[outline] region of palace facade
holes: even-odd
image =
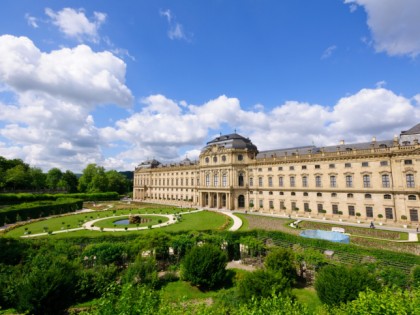
[[[368,143],[345,144],[342,140],[338,145],[322,147],[308,146],[259,152],[256,146],[248,139],[236,133],[217,137],[211,141],[203,148],[198,161],[183,160],[179,163],[162,164],[154,159],[141,163],[135,170],[133,196],[133,200],[181,206],[254,211],[287,215],[323,218],[344,219],[350,221],[366,220],[380,222],[392,222],[404,224],[419,221],[420,203],[420,123],[390,140],[378,141],[374,138]]]

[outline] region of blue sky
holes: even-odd
[[[185,157],[196,158],[204,144],[220,133],[237,132],[248,137],[262,150],[313,144],[320,146],[336,144],[341,140],[349,142],[369,141],[374,135],[379,139],[388,139],[420,122],[419,102],[420,2],[413,0],[351,0],[137,1],[43,1],[4,0],[0,14],[0,155],[10,158],[21,158],[32,165],[48,170],[54,166],[79,172],[89,163],[96,163],[110,169],[129,170],[145,159],[154,158],[164,161],[176,161]]]

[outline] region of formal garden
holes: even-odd
[[[409,249],[419,245],[405,243],[407,236],[403,233],[366,230],[355,227],[352,231],[351,244],[343,244],[299,237],[299,232],[307,228],[330,230],[332,226],[326,223],[301,222],[298,229],[289,227],[293,220],[243,214],[236,214],[244,222],[238,231],[229,231],[233,223],[230,217],[216,212],[114,200],[83,201],[84,196],[78,195],[81,201],[66,201],[77,206],[50,205],[41,208],[27,205],[13,208],[3,206],[0,210],[10,223],[0,236],[0,314],[253,314],[417,314],[420,303],[420,256],[411,253]],[[353,242],[353,238],[366,240],[372,243]],[[385,243],[396,244],[386,249]]]

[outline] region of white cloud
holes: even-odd
[[[72,8],[65,8],[60,11],[56,12],[49,8],[46,8],[44,13],[50,17],[54,25],[58,26],[59,30],[67,36],[76,39],[80,41],[87,40],[95,42],[99,41],[98,31],[100,27],[106,20],[107,14],[100,12],[94,12],[93,16],[90,21],[86,16],[83,9],[76,10]]]
[[[321,59],[328,59],[333,53],[337,48],[337,46],[336,45],[332,45],[328,47],[323,53],[321,57]]]
[[[0,84],[3,88],[0,92],[0,101],[4,94],[14,93],[13,100],[6,96],[0,103],[0,121],[5,126],[0,129],[0,136],[8,140],[13,148],[20,148],[13,151],[20,157],[32,164],[48,169],[59,165],[64,169],[81,170],[86,163],[102,161],[102,149],[108,145],[106,139],[101,138],[90,113],[97,105],[113,103],[128,108],[133,100],[130,90],[124,85],[126,66],[122,60],[107,52],[94,52],[87,46],[81,45],[71,49],[65,48],[48,53],[40,51],[27,37],[0,36]],[[4,148],[0,148],[0,155],[4,155]]]
[[[192,36],[186,34],[182,25],[176,21],[172,14],[172,12],[168,9],[166,10],[162,10],[159,12],[161,16],[165,17],[167,20],[169,28],[167,33],[169,38],[172,40],[178,39],[179,40],[183,40],[190,41],[191,37]]]
[[[368,18],[367,23],[372,33],[375,49],[379,52],[385,52],[392,56],[397,55],[409,55],[415,57],[420,53],[420,21],[419,17],[420,7],[420,1],[416,0],[406,0],[402,1],[390,0],[344,0],[344,3],[350,4],[351,6],[355,5],[363,6],[367,14]]]
[[[383,88],[363,89],[356,93],[340,99],[334,106],[328,106],[290,101],[275,107],[269,111],[248,111],[241,108],[239,100],[224,95],[200,105],[183,105],[162,95],[151,95],[144,101],[145,107],[138,113],[117,122],[114,127],[100,128],[101,137],[114,141],[125,141],[131,145],[129,149],[119,154],[117,160],[135,164],[152,157],[162,161],[179,160],[183,159],[186,153],[193,159],[197,157],[201,149],[211,134],[215,134],[224,129],[233,131],[236,127],[239,133],[250,138],[261,150],[265,150],[314,144],[320,146],[339,144],[340,139],[345,139],[347,143],[369,141],[373,135],[381,139],[391,139],[393,136],[417,123],[420,117],[417,101],[420,97],[408,99]]]
[[[130,106],[133,99],[130,91],[125,85],[126,64],[120,59],[106,51],[97,53],[91,50],[89,46],[80,45],[72,49],[65,48],[46,53],[40,51],[31,40],[25,37],[17,37],[9,35],[2,35],[0,41],[0,81],[18,91],[40,91],[64,99],[83,103],[87,106],[92,106],[99,103],[104,104],[114,103],[123,106]]]
[[[39,27],[37,23],[37,18],[32,16],[31,15],[27,13],[26,15],[25,13],[25,18],[27,21],[28,25],[34,28],[38,28]]]

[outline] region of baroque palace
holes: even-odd
[[[419,221],[420,201],[420,123],[390,140],[378,141],[374,138],[368,143],[345,144],[343,140],[339,145],[324,147],[308,146],[259,152],[256,146],[248,139],[236,133],[220,136],[207,143],[202,150],[198,161],[194,162],[186,159],[178,163],[164,165],[154,159],[141,163],[135,170],[133,196],[133,200],[190,207],[200,207],[222,209],[255,211],[288,215],[324,218],[345,219],[350,221],[365,220],[383,222],[387,221],[405,224]]]

